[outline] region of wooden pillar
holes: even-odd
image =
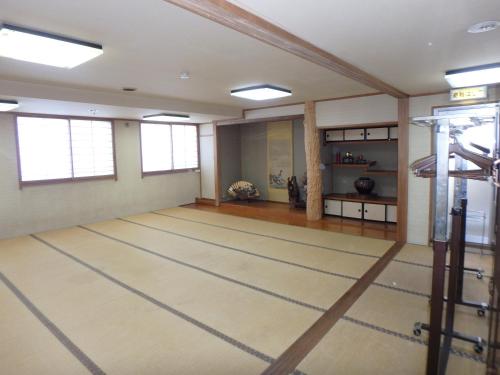
[[[409,134],[409,98],[399,98],[398,101],[398,186],[397,201],[398,205],[397,212],[397,218],[398,222],[397,227],[397,240],[401,242],[406,242],[407,238],[407,221],[408,199],[408,170]]]
[[[305,116],[304,120],[305,140],[305,150],[307,173],[307,220],[321,220],[323,212],[322,205],[322,180],[320,168],[320,142],[319,131],[316,125],[315,104],[312,100],[305,102]]]
[[[220,206],[221,197],[220,176],[219,150],[218,134],[217,129],[217,123],[215,120],[212,124],[213,128],[213,141],[214,163],[214,172],[215,194],[215,205]]]

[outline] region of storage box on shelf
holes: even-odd
[[[331,215],[351,218],[393,223],[397,222],[397,199],[392,197],[370,197],[358,196],[347,194],[329,194],[324,197],[324,211],[326,215]]]
[[[398,138],[398,131],[397,124],[389,123],[390,124],[376,125],[376,126],[352,128],[348,127],[339,129],[328,129],[324,131],[325,135],[324,142],[341,142],[364,141],[380,141],[395,142]]]
[[[357,149],[365,156],[373,153],[386,161],[378,168],[374,166],[378,163],[374,160],[358,163],[345,163],[337,161],[331,164],[333,172],[333,179],[338,178],[345,180],[351,179],[355,176],[370,176],[377,177],[379,190],[385,190],[386,195],[391,195],[393,190],[396,190],[398,172],[394,162],[398,160],[397,148],[398,136],[398,130],[397,123],[385,123],[372,125],[356,125],[324,130],[324,144],[332,149],[332,157],[334,150],[340,152],[353,151],[346,147]],[[373,195],[343,194],[336,192],[334,186],[334,193],[324,196],[324,214],[350,218],[393,223],[397,223],[397,198]],[[346,191],[346,185],[340,187],[340,189]],[[386,148],[385,144],[395,144]]]

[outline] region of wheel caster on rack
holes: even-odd
[[[479,344],[475,344],[474,346],[474,350],[477,354],[481,354],[483,351],[483,345]]]
[[[421,334],[421,330],[416,328],[413,330],[413,334],[416,336],[420,336]]]
[[[480,271],[479,270],[476,274],[477,279],[481,279],[479,280],[483,279],[483,273]]]
[[[484,317],[485,315],[485,310],[483,309],[478,309],[477,311],[477,315],[480,317]]]

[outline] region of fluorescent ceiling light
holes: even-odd
[[[500,82],[500,63],[492,64],[484,65],[468,68],[447,71],[445,74],[445,79],[447,80],[451,87],[466,87],[491,84]]]
[[[17,101],[11,100],[0,100],[0,112],[3,112],[12,110],[18,108],[19,105]]]
[[[101,45],[86,42],[42,32],[30,30],[25,28],[4,24],[0,24],[0,56],[6,57],[18,60],[64,68],[73,68],[98,56],[103,54],[103,50]]]
[[[159,114],[142,116],[144,120],[153,121],[160,121],[164,122],[175,121],[186,121],[190,120],[190,116],[189,115],[177,114],[161,113]]]
[[[267,85],[261,85],[244,88],[239,89],[231,90],[231,95],[247,99],[254,100],[264,100],[280,98],[290,96],[293,94],[290,90],[266,84]]]

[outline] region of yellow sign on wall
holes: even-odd
[[[450,101],[474,100],[481,99],[486,99],[488,95],[488,90],[487,86],[478,86],[474,87],[459,88],[450,90]]]

